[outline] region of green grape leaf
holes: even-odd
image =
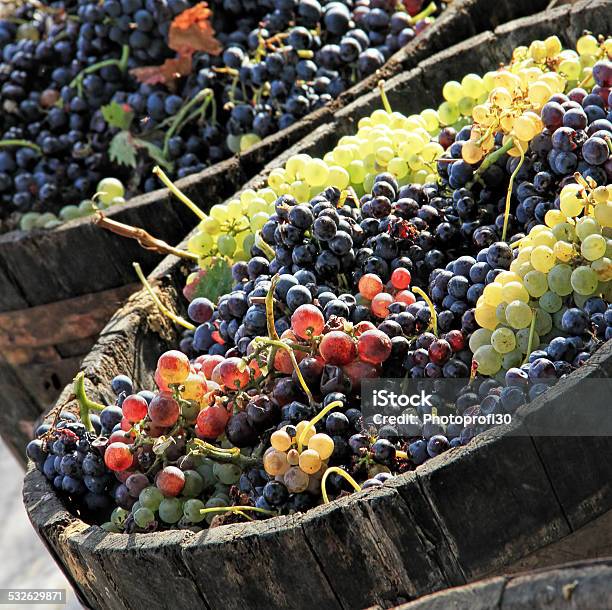
[[[184,287],[183,294],[190,301],[198,297],[205,297],[216,303],[219,297],[231,291],[233,283],[230,264],[224,258],[214,258],[210,266],[205,269],[198,270],[196,278]]]
[[[111,161],[123,165],[130,167],[136,167],[137,162],[136,157],[136,146],[131,135],[128,131],[120,131],[112,139],[109,146],[109,156]]]
[[[127,104],[120,104],[114,101],[111,103],[101,107],[102,114],[105,120],[110,127],[117,127],[123,130],[128,130],[134,117],[134,113],[131,107]]]
[[[162,151],[159,147],[152,143],[141,139],[136,138],[134,141],[135,145],[140,148],[145,148],[149,156],[158,164],[167,169],[172,169],[172,164],[164,156]]]

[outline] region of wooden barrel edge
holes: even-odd
[[[504,577],[498,577],[443,591],[425,596],[420,599],[395,608],[394,610],[488,610],[494,608],[501,610],[517,610],[532,609],[563,610],[569,607],[576,610],[611,610],[612,606],[609,584],[612,577],[612,556],[599,559],[565,563],[546,568]]]

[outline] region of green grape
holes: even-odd
[[[109,205],[109,207],[115,206],[119,206],[123,205],[127,202],[126,201],[124,197],[114,197],[111,201]]]
[[[191,236],[188,242],[188,250],[193,253],[197,254],[199,256],[204,256],[209,254],[214,246],[214,241],[212,236],[208,233],[199,232]]]
[[[213,469],[215,462],[209,458],[202,458],[202,463],[195,468],[202,478],[203,482],[203,489],[206,490],[214,486],[217,480],[214,474]]]
[[[531,254],[530,261],[533,268],[541,272],[546,273],[555,265],[555,257],[551,248],[545,245],[535,246]]]
[[[228,502],[226,502],[224,498],[215,497],[211,497],[205,504],[205,508],[220,508],[228,506]],[[219,514],[224,514],[221,512],[212,512],[210,513],[206,513],[205,516],[206,521],[210,524],[215,516]]]
[[[29,231],[35,228],[38,219],[40,214],[36,212],[26,212],[22,217],[20,221],[20,229],[24,231]]]
[[[491,338],[491,344],[496,351],[501,354],[506,354],[514,350],[516,346],[516,341],[514,332],[510,329],[505,327],[501,327],[493,331]]]
[[[366,172],[363,161],[359,160],[352,160],[348,167],[351,183],[356,184],[362,184],[366,176]]]
[[[59,212],[59,216],[62,220],[67,221],[75,219],[81,217],[81,213],[78,207],[74,205],[68,205],[61,208]]]
[[[496,317],[498,321],[502,324],[506,325],[507,323],[505,312],[507,305],[507,303],[503,302],[496,306]]]
[[[464,94],[476,100],[478,100],[482,95],[487,93],[483,79],[478,74],[470,73],[463,77],[461,84]]]
[[[183,512],[185,519],[191,523],[198,523],[205,519],[205,514],[201,514],[201,510],[205,508],[204,504],[201,500],[197,499],[189,499],[184,503],[183,508]]]
[[[586,295],[590,295],[596,290],[598,283],[598,278],[596,273],[589,267],[583,266],[579,266],[571,273],[571,287],[579,294]]]
[[[139,497],[139,501],[142,507],[146,507],[153,511],[157,511],[160,505],[164,498],[163,494],[158,488],[153,486],[150,486],[145,488],[140,492]]]
[[[170,498],[164,498],[159,506],[158,511],[160,519],[166,523],[171,524],[177,523],[183,515],[183,509],[181,500],[177,498],[172,497]]]
[[[566,264],[557,264],[548,272],[548,285],[550,290],[561,296],[566,296],[572,292],[572,285],[571,281],[572,273],[572,268]]]
[[[509,303],[506,309],[506,317],[509,324],[516,329],[521,329],[527,327],[531,323],[532,315],[532,311],[528,304],[518,300]]]
[[[259,212],[252,217],[250,221],[250,227],[251,231],[255,232],[261,230],[262,228],[269,219],[269,215],[265,212]]]
[[[606,240],[602,235],[592,234],[582,240],[581,249],[581,253],[584,258],[590,261],[594,261],[604,256],[606,252],[607,244]]]
[[[443,85],[442,94],[445,100],[449,102],[458,102],[464,95],[463,87],[459,82],[452,80],[448,81]]]
[[[323,160],[317,159],[313,159],[307,162],[303,170],[305,181],[312,187],[323,187],[327,182],[329,174],[329,169],[327,165]]]
[[[215,463],[213,470],[215,476],[222,484],[231,485],[237,483],[241,474],[241,470],[239,466],[229,463]]]
[[[220,253],[221,254],[228,257],[233,255],[235,251],[236,247],[236,240],[230,235],[225,234],[221,234],[217,239],[217,246]]]
[[[438,110],[438,113],[441,124],[446,125],[451,125],[457,121],[460,117],[460,113],[458,108],[456,104],[446,101],[441,104]]]
[[[474,352],[473,359],[478,365],[478,373],[489,376],[493,375],[499,371],[501,367],[502,361],[501,355],[490,345],[483,345]]]
[[[350,176],[348,171],[342,167],[337,165],[334,165],[329,168],[329,173],[327,183],[330,186],[334,186],[342,190],[346,189],[350,182]]]
[[[155,517],[154,513],[150,509],[145,507],[141,507],[134,511],[133,512],[134,521],[138,527],[146,529],[153,525],[155,521]]]
[[[458,100],[457,107],[460,114],[464,116],[471,116],[473,109],[476,104],[474,98],[466,96]]]
[[[484,345],[489,345],[491,340],[492,332],[491,330],[484,328],[479,328],[474,331],[470,337],[469,342],[469,347],[472,352],[476,352],[478,348]]]
[[[602,282],[609,282],[612,278],[612,259],[605,257],[604,257],[592,262],[590,266],[593,271],[597,274],[598,279]]]
[[[560,309],[562,305],[562,300],[559,295],[551,291],[547,291],[539,300],[539,304],[542,309],[547,312],[552,314]]]
[[[513,367],[519,367],[522,363],[523,357],[523,353],[520,348],[521,347],[516,347],[515,349],[507,353],[502,356],[502,368],[506,370]]]
[[[583,241],[590,235],[597,234],[601,234],[601,227],[596,219],[588,216],[584,216],[584,217],[577,219],[576,224],[575,233],[580,240]]]
[[[552,318],[550,314],[542,309],[538,308],[536,311],[535,330],[540,336],[544,335],[548,333],[552,330],[553,326]]]
[[[245,252],[250,252],[255,243],[255,235],[251,233],[245,236],[242,247]]]
[[[96,191],[98,195],[98,199],[105,205],[109,205],[115,197],[124,197],[125,193],[124,187],[120,180],[113,178],[104,178],[97,184]]]
[[[240,139],[240,152],[243,152],[254,146],[261,141],[261,138],[257,135],[253,133],[243,135]]]
[[[226,138],[226,144],[228,148],[231,152],[235,154],[240,152],[240,147],[241,135],[228,134]]]
[[[185,498],[193,498],[198,496],[204,490],[204,481],[201,475],[195,470],[185,470],[184,473],[185,479],[185,483],[181,493]]]
[[[120,533],[123,531],[117,526],[110,521],[104,523],[100,526],[103,530],[109,533]]]
[[[118,527],[122,527],[126,520],[129,515],[129,511],[120,507],[116,507],[111,514],[110,520],[112,524]]]
[[[518,330],[516,334],[517,347],[523,354],[527,354],[529,346],[530,329],[525,327],[524,329]],[[537,348],[540,344],[540,336],[535,331],[532,338],[531,351]]]
[[[54,214],[50,212],[46,212],[38,216],[35,222],[35,228],[44,228],[50,222],[58,220]]]
[[[138,510],[140,507],[141,509],[141,505],[139,501],[137,501],[132,505],[131,510],[132,514]]]
[[[540,298],[548,289],[547,275],[539,271],[534,270],[527,273],[523,276],[523,283],[529,294],[531,297]]]
[[[303,181],[294,181],[290,186],[290,194],[299,202],[304,202],[308,201],[310,193],[310,188],[307,182]]]
[[[576,231],[572,225],[566,222],[555,224],[551,229],[552,233],[558,241],[573,242],[576,236]]]

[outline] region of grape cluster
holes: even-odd
[[[174,19],[198,3],[188,0],[64,0],[46,8],[25,4],[17,8],[13,19],[0,19],[1,64],[0,75],[0,99],[3,109],[0,125],[1,140],[13,142],[0,157],[0,197],[3,203],[2,230],[15,228],[22,214],[32,211],[20,228],[53,228],[57,223],[91,213],[94,205],[83,194],[95,195],[95,186],[105,175],[124,180],[130,194],[143,188],[147,192],[160,186],[149,173],[153,163],[144,146],[137,149],[133,173],[125,169],[109,151],[118,129],[108,126],[101,108],[115,102],[132,115],[131,134],[157,147],[178,177],[189,175],[246,148],[331,101],[356,80],[378,69],[392,53],[424,29],[439,11],[434,2],[422,11],[421,2],[411,2],[410,13],[381,2],[377,4],[336,2],[321,6],[316,0],[251,2],[218,2],[213,5],[213,25],[223,49],[222,55],[195,52],[190,73],[169,85],[141,83],[132,75],[132,69],[159,65],[176,55],[168,46],[168,33]]]
[[[26,448],[26,454],[60,494],[67,498],[80,510],[91,517],[98,519],[108,513],[113,503],[114,480],[105,466],[103,458],[103,443],[96,440],[96,433],[101,433],[101,422],[97,416],[92,416],[95,433],[89,433],[84,425],[71,412],[62,412],[53,426],[44,423],[36,431],[37,438],[31,441]]]

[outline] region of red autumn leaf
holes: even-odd
[[[168,36],[168,47],[182,54],[198,51],[202,51],[214,55],[221,54],[222,46],[215,37],[215,32],[210,21],[213,13],[208,7],[206,2],[201,2],[196,5],[180,13],[171,23]]]
[[[130,74],[140,83],[151,85],[160,84],[169,84],[180,77],[190,74],[192,69],[192,53],[187,54],[180,54],[175,58],[167,59],[162,65],[156,66],[148,66],[137,68],[130,70]]]

